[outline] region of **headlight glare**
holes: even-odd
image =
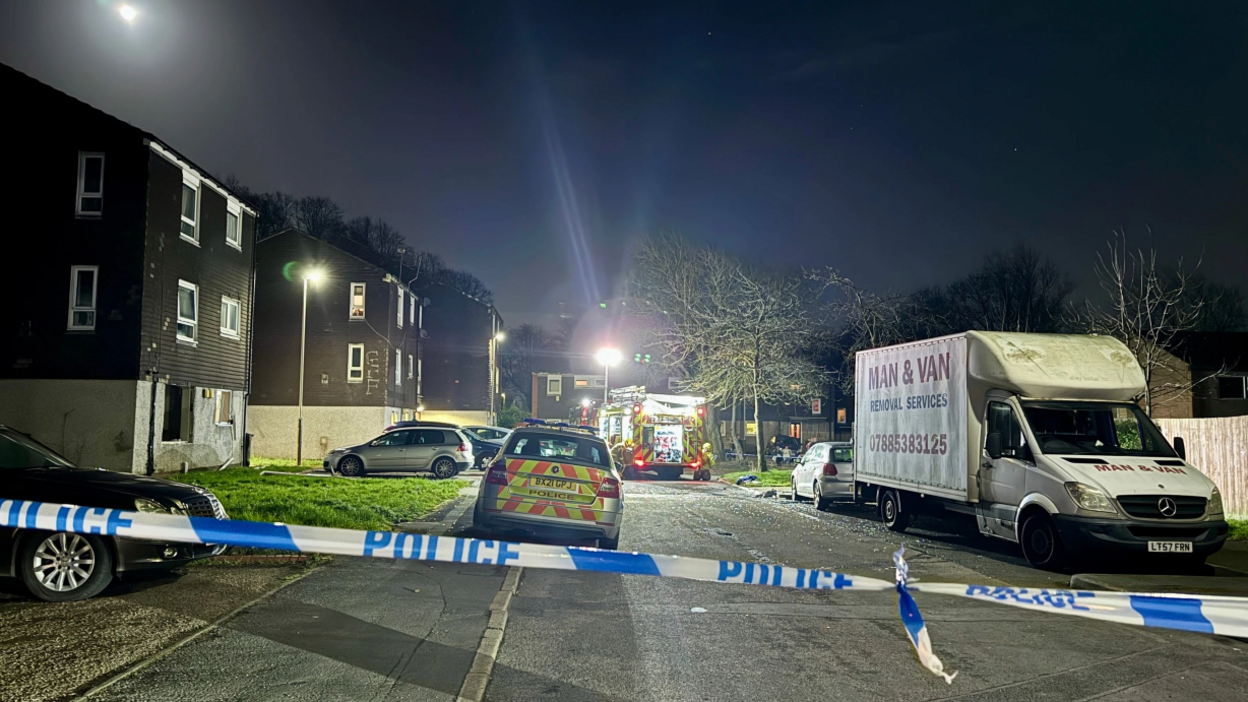
[[[140,512],[153,513],[163,513],[168,514],[170,510],[156,502],[148,499],[139,498],[135,500],[135,509]]]

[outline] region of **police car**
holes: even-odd
[[[621,477],[604,440],[598,437],[594,428],[545,423],[537,420],[526,420],[525,424],[513,431],[499,455],[489,466],[480,486],[474,510],[474,524],[486,529],[512,529],[534,532],[556,532],[597,539],[598,547],[606,549],[617,549],[623,510]]]

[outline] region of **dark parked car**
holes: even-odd
[[[167,569],[221,553],[226,546],[159,542],[86,534],[32,530],[0,526],[0,576],[19,577],[34,596],[47,601],[68,601],[88,598],[102,591],[115,576],[146,569]],[[224,519],[228,517],[214,494],[200,487],[156,478],[78,467],[38,441],[0,424],[0,498],[176,514]]]

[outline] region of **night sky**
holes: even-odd
[[[987,251],[1025,241],[1053,257],[1089,292],[1094,252],[1120,227],[1138,243],[1155,242],[1167,257],[1202,255],[1207,276],[1237,286],[1248,282],[1248,3],[828,3],[414,3],[278,1],[132,2],[141,13],[132,26],[120,20],[115,3],[98,0],[0,0],[0,61],[156,134],[218,177],[233,173],[254,189],[333,197],[348,213],[383,217],[422,247],[485,280],[507,322],[551,321],[561,302],[574,309],[612,294],[637,234],[667,228],[774,265],[834,265],[869,288],[905,292],[965,275]]]

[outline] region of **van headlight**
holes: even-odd
[[[1208,504],[1207,511],[1208,515],[1222,515],[1224,510],[1223,507],[1222,498],[1219,489],[1215,486],[1212,491]]]
[[[1116,510],[1111,500],[1102,490],[1088,485],[1075,482],[1070,482],[1065,484],[1066,491],[1079,508],[1090,511],[1115,513]]]

